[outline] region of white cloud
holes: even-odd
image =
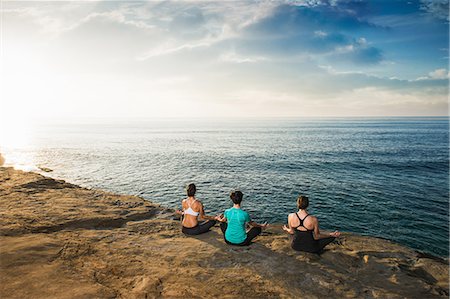
[[[143,61],[151,58],[170,54],[178,52],[185,50],[191,50],[196,48],[205,47],[209,47],[212,43],[212,41],[205,40],[195,43],[182,44],[175,46],[173,41],[169,41],[148,51],[145,53],[136,57],[137,61]]]
[[[447,0],[421,0],[422,7],[426,12],[439,19],[445,20],[449,21],[449,1]]]
[[[322,38],[327,36],[328,34],[325,32],[321,30],[318,30],[314,32],[314,36]]]
[[[283,1],[287,4],[298,6],[309,6],[307,7],[315,6],[323,4],[323,1],[321,0],[285,0],[287,1]],[[336,2],[338,1],[333,1]]]
[[[358,39],[357,43],[361,46],[367,46],[368,44],[367,40],[365,39],[367,38],[362,37]]]
[[[332,57],[336,52],[309,53],[300,49],[279,57],[259,47],[257,42],[264,41],[264,36],[243,35],[244,29],[269,15],[281,1],[244,2],[195,2],[194,6],[201,10],[199,21],[185,30],[173,27],[177,14],[191,7],[193,2],[141,2],[129,3],[108,1],[104,2],[65,2],[46,6],[42,2],[13,5],[8,1],[4,24],[8,32],[5,41],[5,85],[9,86],[1,95],[20,106],[29,107],[29,112],[43,115],[102,114],[113,116],[122,113],[128,115],[176,116],[203,110],[206,114],[223,115],[229,111],[234,112],[237,103],[242,109],[242,115],[269,116],[326,115],[361,115],[376,111],[380,115],[400,113],[404,104],[405,113],[416,114],[426,111],[432,114],[443,114],[435,107],[442,107],[444,91],[440,90],[431,95],[417,93],[417,86],[441,86],[437,79],[448,79],[447,69],[437,69],[417,80],[429,80],[413,83],[392,77],[395,73],[386,70],[384,65],[378,65],[378,74],[372,67],[348,65],[344,60],[339,66]],[[335,51],[345,54],[368,48],[370,43],[363,37],[356,37]],[[318,39],[333,38],[334,31],[308,31]],[[296,5],[314,6],[321,1],[295,1]],[[270,50],[279,46],[267,43],[262,46]],[[250,42],[248,47],[238,43],[245,39]],[[19,37],[15,30],[25,23]],[[399,86],[407,92],[395,91]]]
[[[360,49],[366,49],[369,45],[369,44],[366,38],[362,37],[358,39],[349,44],[343,46],[339,46],[335,48],[335,52],[338,53],[350,53],[356,51]]]
[[[429,73],[429,77],[432,79],[445,79],[450,78],[450,73],[444,68],[440,68],[442,69],[437,69]]]
[[[446,71],[448,70],[444,68],[440,68],[433,71],[429,72],[427,76],[422,76],[415,79],[414,81],[431,80],[436,80],[449,79],[450,77],[450,72]]]
[[[229,51],[231,52],[227,52],[220,55],[219,60],[224,62],[239,63],[254,63],[268,60],[269,59],[263,56],[245,56],[239,55],[234,51]]]
[[[354,51],[355,51],[355,45],[353,44],[349,44],[344,46],[339,46],[335,48],[335,52],[338,53],[350,53]]]
[[[447,115],[448,109],[447,95],[443,94],[435,94],[426,89],[418,92],[406,91],[396,91],[378,87],[371,87],[367,87],[354,89],[337,95],[333,98],[322,101],[324,111],[328,112],[333,111],[335,115],[358,116],[375,116],[379,115],[392,116],[404,116],[413,115],[417,116],[438,115]]]
[[[352,70],[346,71],[339,71],[337,70],[333,67],[329,65],[319,65],[318,67],[324,70],[329,74],[334,75],[342,75],[355,74],[362,75],[371,76],[379,78],[379,77],[365,73],[361,71],[356,71]]]

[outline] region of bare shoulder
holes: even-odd
[[[318,221],[317,217],[316,217],[312,215],[308,215],[310,216],[306,219],[310,221],[309,222],[313,223],[317,223]]]
[[[196,199],[194,203],[194,206],[201,207],[203,206],[202,202],[200,200]]]
[[[295,213],[290,213],[288,216],[288,223],[295,223],[295,222],[296,216],[295,218]]]

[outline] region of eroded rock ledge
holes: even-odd
[[[174,219],[173,211],[134,196],[126,196],[88,189],[33,173],[0,167],[0,271],[1,277],[0,298],[192,298],[211,298],[227,296],[231,298],[405,298],[448,298],[448,261],[424,255],[394,243],[376,238],[345,234],[322,255],[293,252],[289,247],[287,237],[278,226],[272,226],[248,248],[231,247],[225,244],[217,227],[207,234],[196,237],[186,237],[180,233],[179,222]]]

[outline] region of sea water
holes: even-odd
[[[10,164],[32,163],[54,169],[48,175],[66,180],[86,187],[99,188],[123,194],[133,194],[172,208],[180,208],[180,202],[185,197],[185,185],[193,181],[197,186],[197,196],[204,204],[208,214],[220,213],[230,206],[229,191],[239,188],[244,194],[243,208],[258,222],[285,223],[288,213],[296,211],[296,199],[301,193],[310,197],[309,213],[317,216],[323,229],[338,230],[386,238],[427,253],[449,257],[449,118],[327,118],[317,119],[187,120],[116,120],[90,121],[34,126],[31,141],[27,145],[11,146],[4,144],[1,148]]]

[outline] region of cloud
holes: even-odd
[[[449,21],[449,1],[447,0],[421,0],[421,8],[431,15],[439,19]]]
[[[301,6],[284,5],[283,4],[274,8],[271,14],[251,25],[247,27],[248,34],[269,36],[272,35],[277,36],[291,34],[296,34],[299,32],[311,32],[319,30],[332,31],[353,31],[356,29],[375,26],[356,15],[352,10],[345,10],[333,5]]]
[[[192,50],[198,48],[204,47],[208,47],[215,41],[206,39],[202,41],[194,43],[183,44],[176,46],[173,44],[177,42],[167,42],[152,49],[141,55],[137,55],[136,58],[139,61],[143,61],[155,57],[172,54],[175,53],[186,50]]]
[[[183,33],[195,31],[206,23],[206,21],[201,9],[197,7],[189,7],[185,9],[175,13],[172,17],[172,19],[169,26],[171,31],[178,33]]]
[[[305,57],[303,56],[315,57],[319,60],[339,60],[356,64],[376,64],[384,60],[383,51],[363,38],[354,36],[361,28],[372,29],[377,27],[358,16],[355,10],[341,7],[342,2],[314,1],[316,2],[301,1],[292,5],[282,4],[272,9],[272,13],[244,28],[237,39],[232,42],[237,52],[242,55],[257,55],[279,59],[287,56],[292,57]],[[346,0],[345,5],[354,7],[360,5]]]
[[[381,50],[378,49],[374,47],[362,47],[359,46],[352,48],[352,50],[345,54],[339,57],[345,59],[346,59],[355,63],[360,64],[375,64],[380,62],[383,58]]]
[[[331,76],[322,76],[322,80],[319,84],[323,86],[320,90],[324,93],[340,93],[355,89],[363,89],[369,87],[386,90],[398,93],[406,92],[420,93],[426,90],[444,97],[448,92],[448,79],[444,78],[431,79],[428,75],[425,79],[412,79],[414,80],[401,79],[394,77],[381,76],[367,73],[363,71],[356,70],[348,71],[340,71],[329,65],[321,65],[320,68]]]
[[[243,56],[239,55],[234,51],[230,51],[220,55],[219,60],[220,61],[235,63],[255,63],[268,60],[268,58],[261,56]]]
[[[325,32],[321,30],[317,30],[315,31],[314,32],[314,36],[316,37],[323,38],[329,35]]]
[[[353,43],[343,46],[337,47],[335,53],[332,53],[332,59],[335,60],[335,59],[353,62],[353,63],[358,64],[375,64],[381,62],[383,59],[382,51],[376,47],[370,46],[366,39],[362,37],[351,42]]]
[[[38,2],[32,2],[22,3],[18,1],[16,2],[8,2],[3,10],[3,14],[7,21],[15,19],[19,19],[25,23],[31,23],[36,25],[35,31],[39,33],[41,38],[49,37],[53,39],[78,28],[87,23],[98,22],[110,22],[127,27],[145,30],[153,30],[157,27],[142,20],[136,19],[130,12],[127,6],[120,3],[114,3],[109,7],[103,7],[95,2],[62,2],[58,3],[54,2],[48,2],[44,3]]]
[[[429,73],[429,77],[432,79],[445,79],[450,78],[450,73],[444,68],[440,68],[442,69],[437,69]]]
[[[448,73],[441,49],[447,47],[449,37],[444,37],[448,29],[420,9],[418,0],[409,4],[403,1],[384,2],[352,1],[300,0],[296,1],[214,2],[195,1],[173,2],[112,2],[12,3],[8,1],[4,13],[4,32],[5,62],[12,87],[22,86],[24,74],[34,74],[26,79],[30,94],[11,91],[11,98],[28,97],[35,94],[42,99],[51,98],[52,103],[62,102],[68,112],[82,98],[86,109],[91,102],[98,101],[95,106],[108,106],[109,100],[118,111],[129,102],[133,113],[147,113],[141,107],[151,108],[154,115],[159,114],[158,105],[165,108],[160,113],[170,113],[176,105],[179,112],[192,107],[215,107],[218,116],[225,111],[233,111],[237,102],[249,113],[264,115],[310,115],[325,113],[347,114],[346,110],[356,107],[350,114],[371,113],[374,106],[380,115],[393,102],[397,113],[411,104],[415,107],[409,113],[421,112],[429,98],[440,103],[428,112],[436,114],[448,92]],[[383,106],[364,101],[363,96],[376,101],[377,96],[384,98]]]
[[[412,115],[420,116],[435,115],[446,115],[448,109],[447,96],[443,94],[426,94],[430,90],[412,91],[397,91],[378,87],[368,86],[363,88],[356,88],[340,94],[335,97],[328,100],[328,105],[324,104],[324,111],[331,110],[331,107],[336,106],[339,114],[372,116],[381,115],[399,116]]]
[[[423,76],[419,77],[413,81],[433,80],[448,80],[450,77],[450,72],[446,71],[448,70],[444,68],[440,68],[433,71],[429,72],[427,76]]]

